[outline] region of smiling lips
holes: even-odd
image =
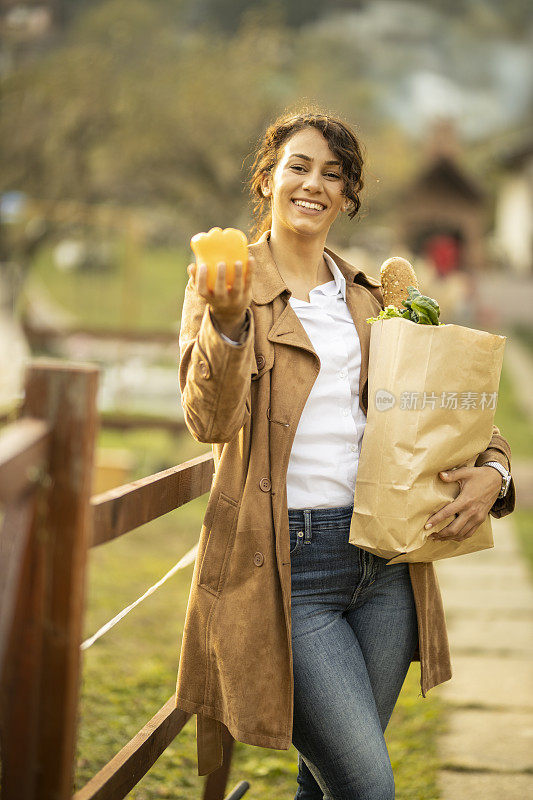
[[[318,202],[315,202],[298,199],[291,200],[296,205],[300,207],[316,211],[321,211],[325,209],[324,205]]]

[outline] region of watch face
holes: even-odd
[[[499,495],[499,499],[505,497],[508,491],[510,484],[511,478],[510,473],[508,473],[503,477],[502,478],[502,487]]]

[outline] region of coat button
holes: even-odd
[[[202,377],[206,379],[210,378],[210,373],[209,366],[206,361],[201,360],[203,361],[199,361],[198,365],[199,371]]]
[[[257,551],[254,555],[253,559],[256,566],[262,566],[264,562],[264,557],[262,553]]]
[[[256,356],[257,369],[258,367],[259,371],[261,369],[265,366],[265,359],[263,355],[260,354]]]
[[[260,489],[264,492],[269,492],[271,489],[271,482],[268,478],[264,477],[260,479],[259,485]]]

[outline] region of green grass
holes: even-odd
[[[520,544],[529,567],[532,579],[533,579],[533,510],[529,509],[519,509],[514,512],[512,517]]]
[[[513,458],[531,458],[533,453],[533,427],[523,413],[516,401],[510,376],[504,365],[500,382],[498,401],[495,417],[495,424],[499,427],[501,432],[509,442]]]
[[[210,446],[196,442],[189,433],[175,434],[159,429],[133,429],[124,431],[109,429],[100,429],[98,443],[99,447],[125,449],[133,453],[134,467],[131,479],[135,480],[168,468],[173,465],[181,463],[207,452],[211,452]]]
[[[172,578],[88,650],[84,651],[76,771],[76,790],[82,787],[148,720],[174,692],[186,608],[193,566],[188,566]],[[90,556],[84,638],[89,636],[165,574],[175,562],[197,542],[207,499],[207,495],[117,540],[91,550]],[[436,777],[438,766],[436,738],[443,725],[442,701],[435,697],[420,697],[419,664],[412,665],[387,732],[387,741],[396,777],[398,800],[437,800]],[[194,716],[128,797],[140,800],[167,798],[178,800],[201,797],[205,778],[197,776],[195,721]],[[273,750],[236,743],[227,791],[242,779],[250,781],[249,800],[281,800],[293,798],[296,790],[297,753],[293,746],[287,751]],[[130,448],[135,455],[134,479],[193,457],[209,449],[187,434],[177,437],[164,432],[134,431],[123,433],[101,431],[99,441],[100,446]]]
[[[515,390],[509,375],[504,366],[501,380],[495,422],[510,443],[513,458],[531,459],[533,454],[533,427],[516,401]],[[527,561],[533,578],[533,510],[517,509],[513,513],[511,519],[514,524],[522,550]]]
[[[515,325],[512,330],[511,335],[515,336],[524,346],[528,348],[533,357],[533,326],[529,325],[519,324],[521,325]]]
[[[76,771],[76,789],[80,788],[124,745],[173,694],[193,565],[178,573],[82,655],[83,661]],[[143,253],[138,264],[125,269],[124,262],[110,273],[62,273],[53,266],[50,250],[41,251],[28,278],[29,284],[45,290],[53,301],[73,315],[81,326],[176,330],[186,278],[187,252],[159,249]],[[156,582],[197,541],[208,495],[115,541],[94,549],[90,552],[84,639]],[[396,777],[398,800],[436,800],[437,755],[436,740],[444,719],[442,700],[437,697],[420,698],[419,664],[412,665],[387,732],[387,741]],[[195,721],[193,717],[151,770],[128,796],[136,800],[201,798],[205,778],[197,776]],[[246,797],[252,800],[289,800],[296,792],[297,754],[292,746],[288,752],[235,744],[229,788],[241,780],[248,780],[252,786]],[[134,456],[133,480],[204,453],[210,448],[195,442],[189,434],[178,436],[161,431],[141,430],[121,432],[102,430],[99,436],[100,447],[130,449]]]
[[[80,788],[134,735],[174,692],[183,626],[193,565],[178,573],[84,654],[76,776],[76,788]],[[81,326],[176,330],[181,308],[189,253],[185,250],[155,249],[141,253],[137,263],[123,259],[121,245],[117,246],[118,268],[106,273],[62,273],[54,267],[50,249],[40,251],[28,279],[29,285],[45,290],[54,303],[69,311]],[[156,582],[197,540],[207,499],[206,495],[167,516],[90,552],[85,638]],[[446,707],[439,697],[420,698],[418,664],[412,664],[386,736],[396,778],[398,800],[436,800],[438,763],[435,743],[446,722]],[[136,800],[200,798],[204,780],[196,775],[195,718],[191,719],[144,779],[128,796]],[[280,800],[292,798],[296,790],[297,754],[293,747],[288,752],[235,744],[229,788],[242,779],[250,782],[249,800]],[[126,448],[134,452],[134,480],[205,452],[210,448],[195,442],[190,435],[175,436],[162,431],[142,430],[122,432],[102,430],[99,439],[100,446]],[[495,421],[510,442],[514,458],[529,458],[533,452],[533,431],[516,404],[510,379],[504,368]],[[512,517],[533,571],[533,512],[517,511]]]
[[[76,788],[80,788],[134,735],[174,692],[183,626],[193,565],[178,573],[84,654],[76,776]],[[87,326],[175,329],[182,303],[187,253],[160,249],[144,253],[137,268],[126,275],[123,264],[114,272],[95,275],[60,273],[52,264],[50,252],[42,251],[28,280],[46,288],[51,298]],[[83,637],[87,637],[159,579],[197,540],[207,499],[206,495],[171,514],[90,552],[88,598]],[[435,743],[447,720],[445,706],[439,697],[420,698],[418,663],[411,667],[386,735],[396,779],[398,800],[437,800],[436,778],[439,766]],[[168,797],[177,800],[201,797],[204,778],[197,777],[195,723],[194,717],[129,796],[137,800]],[[229,787],[241,780],[250,781],[249,800],[292,799],[296,790],[297,756],[295,749],[280,751],[253,747],[236,742]],[[122,432],[101,430],[99,445],[131,449],[136,459],[132,480],[186,460],[209,450],[186,434],[178,437],[162,431],[141,430]],[[509,376],[504,369],[495,421],[511,444],[514,457],[530,457],[533,450],[533,431],[516,404]],[[512,516],[533,570],[533,512],[518,511]]]
[[[36,291],[45,291],[50,300],[73,316],[79,325],[101,329],[160,330],[175,331],[180,318],[184,290],[188,277],[186,270],[191,254],[187,249],[156,248],[148,250],[140,250],[135,259],[125,255],[125,244],[120,242],[115,245],[116,265],[108,271],[63,272],[54,266],[51,247],[42,248],[36,257],[27,280],[27,287]]]

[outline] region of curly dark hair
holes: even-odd
[[[357,215],[361,204],[359,196],[363,187],[363,158],[362,145],[352,128],[344,121],[328,113],[324,113],[314,108],[305,107],[282,115],[269,125],[258,148],[250,170],[251,176],[248,183],[253,200],[253,215],[255,222],[250,232],[253,241],[271,227],[270,199],[264,197],[261,188],[261,178],[265,172],[271,173],[276,167],[283,144],[294,134],[307,127],[313,127],[320,131],[327,141],[331,150],[341,160],[341,171],[344,178],[343,194],[352,203],[347,215],[352,219]]]

